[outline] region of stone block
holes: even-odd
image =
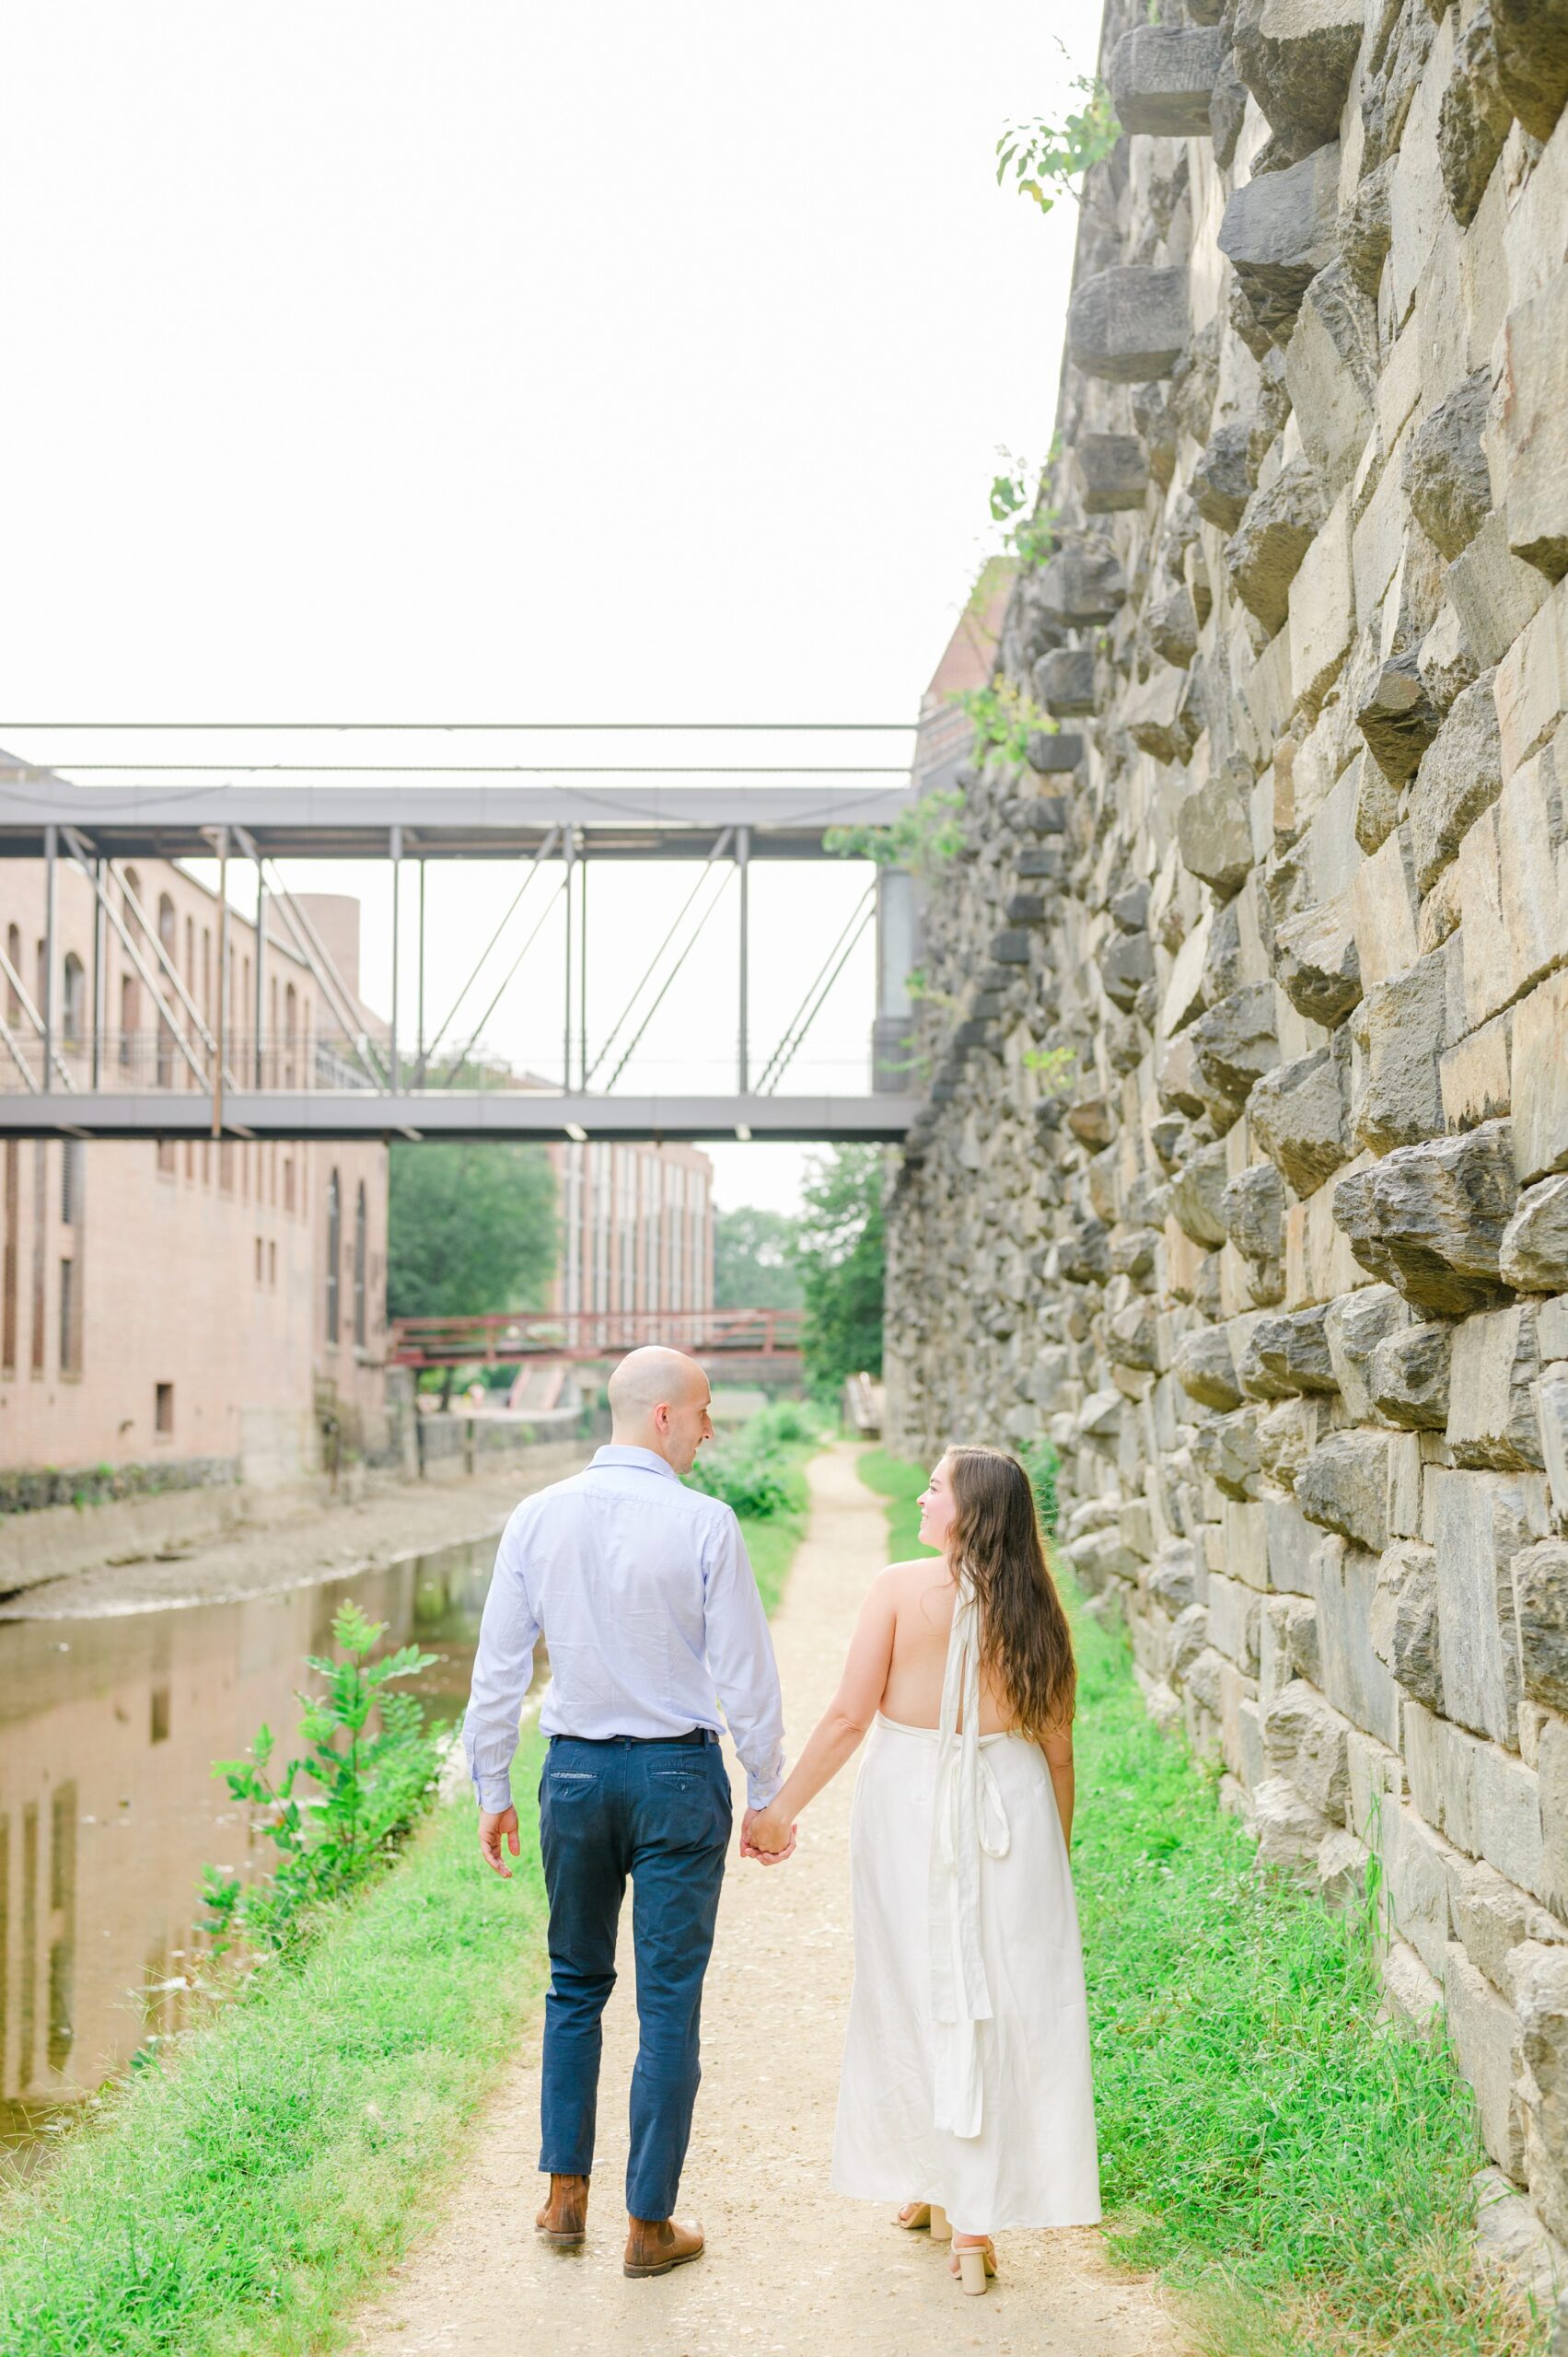
[[[1087,376],[1121,383],[1142,383],[1169,376],[1188,340],[1190,329],[1185,271],[1121,263],[1089,277],[1074,293],[1068,307],[1067,341],[1073,362]]]
[[[1523,1549],[1515,1559],[1513,1572],[1523,1689],[1531,1700],[1558,1713],[1568,1713],[1568,1541],[1549,1539]]]
[[[1222,1201],[1222,1213],[1230,1240],[1248,1260],[1272,1267],[1278,1263],[1283,1251],[1284,1193],[1279,1174],[1271,1163],[1253,1165],[1227,1183]]]
[[[1297,1504],[1308,1519],[1376,1554],[1388,1543],[1388,1499],[1389,1467],[1389,1435],[1373,1431],[1350,1431],[1329,1434],[1311,1454],[1297,1475],[1295,1492]]]
[[[1326,515],[1318,476],[1307,461],[1299,459],[1287,465],[1274,480],[1253,494],[1224,556],[1238,598],[1272,634],[1281,629],[1288,616],[1291,584]]]
[[[1292,694],[1304,709],[1315,714],[1343,666],[1354,634],[1354,605],[1350,562],[1350,493],[1344,489],[1311,543],[1291,584],[1287,600]]]
[[[1347,1831],[1337,1829],[1327,1835],[1319,1847],[1317,1859],[1318,1898],[1325,1906],[1339,1913],[1359,1909],[1364,1898],[1370,1853],[1365,1845]]]
[[[1307,1521],[1293,1498],[1266,1498],[1260,1502],[1265,1533],[1265,1548],[1268,1585],[1275,1590],[1300,1596],[1313,1596],[1311,1561],[1321,1539],[1321,1532]]]
[[[1442,1684],[1438,1633],[1434,1550],[1417,1540],[1402,1540],[1392,1545],[1380,1559],[1369,1620],[1369,1632],[1374,1652],[1403,1690],[1434,1713],[1442,1712]]]
[[[1548,1717],[1540,1726],[1537,1757],[1543,1833],[1542,1896],[1561,1916],[1568,1912],[1568,1722],[1557,1716]]]
[[[1444,558],[1453,560],[1475,538],[1492,507],[1490,473],[1481,440],[1492,388],[1490,370],[1476,370],[1424,414],[1406,444],[1403,472],[1404,490],[1417,520]]]
[[[1538,1182],[1524,1192],[1504,1235],[1500,1257],[1501,1271],[1504,1281],[1521,1292],[1557,1293],[1568,1287],[1568,1174],[1559,1173]]]
[[[1278,1399],[1298,1393],[1332,1393],[1338,1387],[1325,1334],[1326,1309],[1317,1306],[1282,1316],[1259,1318],[1247,1339],[1237,1361],[1237,1374],[1244,1390],[1256,1399]]]
[[[1050,559],[1038,576],[1037,597],[1042,610],[1054,623],[1065,628],[1086,628],[1111,621],[1125,600],[1128,588],[1121,562],[1110,540],[1097,532],[1072,540]],[[1046,748],[1048,758],[1056,748]]]
[[[1312,1806],[1287,1777],[1267,1777],[1253,1794],[1253,1828],[1257,1838],[1259,1858],[1263,1864],[1298,1873],[1305,1869],[1316,1879],[1316,1856],[1330,1828],[1329,1820]]]
[[[1497,800],[1472,826],[1458,850],[1458,891],[1465,920],[1459,932],[1466,1028],[1477,1026],[1521,993],[1561,960],[1568,930],[1564,906],[1565,848],[1568,844],[1563,803],[1549,749],[1526,763],[1507,779]]]
[[[1411,1321],[1409,1307],[1394,1287],[1376,1283],[1342,1296],[1330,1304],[1325,1321],[1325,1335],[1334,1376],[1351,1422],[1369,1422],[1373,1412],[1374,1354],[1384,1340],[1407,1329]]]
[[[1493,0],[1492,9],[1498,81],[1503,99],[1535,139],[1549,140],[1568,93],[1568,53],[1564,48],[1567,32],[1561,0]]]
[[[1254,863],[1249,797],[1245,782],[1228,766],[1214,773],[1179,804],[1177,812],[1177,834],[1182,862],[1189,871],[1227,899],[1241,888]]]
[[[1507,2170],[1516,2179],[1527,2174],[1532,2199],[1549,2228],[1561,2239],[1568,2238],[1568,1954],[1558,1945],[1541,1947],[1530,1943],[1516,1953],[1512,1966],[1512,1989],[1517,2010],[1518,2051],[1527,2107],[1527,2144],[1523,2165]]]
[[[1511,551],[1555,582],[1568,570],[1568,267],[1562,267],[1540,292],[1514,307],[1505,320],[1496,406],[1501,461],[1508,489],[1509,540]]]
[[[1513,1016],[1507,1010],[1443,1051],[1438,1060],[1438,1076],[1445,1127],[1454,1132],[1509,1114],[1513,1098],[1511,1046]]]
[[[1409,1944],[1394,1937],[1389,1943],[1380,1964],[1388,2008],[1394,2020],[1411,2035],[1426,2036],[1434,2015],[1440,2013],[1443,2002],[1442,1982],[1431,1974]]]
[[[1440,716],[1432,703],[1420,669],[1417,651],[1389,656],[1366,686],[1354,716],[1371,755],[1387,778],[1398,784],[1413,775],[1440,726]]]
[[[1378,1163],[1341,1178],[1332,1198],[1333,1217],[1349,1237],[1354,1256],[1373,1275],[1393,1283],[1418,1309],[1453,1317],[1494,1305],[1501,1289],[1499,1259],[1502,1237],[1517,1199],[1509,1123],[1494,1120],[1456,1137],[1397,1149]]]
[[[1351,914],[1364,989],[1381,983],[1408,968],[1418,955],[1417,923],[1419,905],[1411,837],[1407,828],[1398,827],[1355,873],[1350,891]]]
[[[1165,137],[1209,136],[1210,101],[1227,47],[1219,26],[1195,26],[1172,29],[1146,23],[1122,35],[1111,53],[1108,77],[1115,116],[1125,132]]]
[[[1308,1197],[1349,1158],[1346,1044],[1339,1034],[1333,1041],[1266,1073],[1253,1088],[1248,1105],[1249,1124],[1254,1139],[1275,1164],[1298,1196]]]
[[[1196,1600],[1198,1573],[1194,1549],[1190,1539],[1173,1539],[1163,1546],[1152,1562],[1146,1580],[1147,1590],[1165,1611],[1175,1618]]]
[[[1046,711],[1060,718],[1087,714],[1096,710],[1095,656],[1092,647],[1051,649],[1034,667],[1035,695]]]
[[[1534,1306],[1527,1302],[1469,1317],[1455,1329],[1450,1374],[1450,1408],[1446,1437],[1456,1464],[1504,1469],[1540,1466],[1542,1459],[1532,1386],[1539,1371]]]
[[[1366,1388],[1378,1413],[1404,1431],[1444,1430],[1448,1423],[1453,1329],[1446,1324],[1423,1323],[1389,1334],[1374,1348],[1366,1373]]]
[[[1265,1517],[1260,1501],[1223,1500],[1217,1569],[1260,1590],[1268,1586],[1268,1566]]]
[[[1512,1566],[1520,1550],[1545,1534],[1544,1486],[1537,1477],[1433,1468],[1427,1471],[1436,1573],[1445,1712],[1460,1724],[1510,1747],[1517,1742],[1520,1668]]]
[[[1456,1857],[1449,1861],[1449,1904],[1455,1933],[1469,1956],[1500,1992],[1508,1993],[1514,1977],[1508,1962],[1511,1952],[1527,1940],[1552,1946],[1568,1941],[1568,1932],[1529,1894],[1484,1864]]]
[[[1458,31],[1453,69],[1442,98],[1438,128],[1438,148],[1445,189],[1457,219],[1464,226],[1473,219],[1511,126],[1513,112],[1502,92],[1490,9],[1483,4]]]
[[[1170,1213],[1185,1235],[1197,1244],[1213,1248],[1225,1243],[1224,1195],[1227,1180],[1225,1141],[1218,1140],[1191,1155],[1171,1181],[1168,1197]]]
[[[1300,1014],[1331,1029],[1360,999],[1363,988],[1358,948],[1349,897],[1342,894],[1276,923],[1274,931],[1274,973],[1281,987]]]
[[[1239,1107],[1260,1076],[1273,1069],[1280,1060],[1272,982],[1257,982],[1231,992],[1216,1004],[1210,1006],[1192,1026],[1192,1040],[1201,1080],[1205,1089],[1205,1102],[1232,1103]]]
[[[1250,454],[1249,427],[1240,422],[1221,425],[1211,437],[1194,465],[1190,487],[1200,517],[1228,533],[1236,531],[1256,483],[1256,471]]]
[[[1474,2089],[1482,2140],[1490,2154],[1507,2176],[1520,2182],[1525,2171],[1523,2121],[1513,2093],[1515,2042],[1520,2028],[1512,2009],[1469,1958],[1460,1944],[1448,1943],[1442,1968],[1446,2030],[1460,2069]]]
[[[1558,1362],[1545,1367],[1537,1387],[1538,1423],[1544,1465],[1553,1512],[1560,1519],[1568,1519],[1568,1364]]]
[[[1287,153],[1304,154],[1334,136],[1363,38],[1363,18],[1354,0],[1240,0],[1235,22],[1235,66]]]
[[[1245,1583],[1212,1573],[1209,1582],[1209,1633],[1211,1644],[1249,1675],[1256,1675],[1259,1665],[1260,1599],[1258,1591]]]
[[[1386,1904],[1394,1927],[1434,1974],[1442,1974],[1451,1931],[1448,1893],[1447,1849],[1441,1840],[1409,1806],[1384,1805],[1376,1831],[1384,1864]]]
[[[1473,1751],[1471,1764],[1475,1842],[1479,1854],[1506,1878],[1539,1896],[1545,1892],[1545,1868],[1539,1780],[1538,1771],[1496,1744],[1481,1744]]]
[[[1500,505],[1489,516],[1470,543],[1452,563],[1444,586],[1478,671],[1498,663],[1546,598],[1550,586],[1543,574],[1514,554],[1509,544],[1510,529],[1505,506]]]
[[[1410,835],[1415,888],[1422,895],[1430,891],[1476,819],[1496,800],[1503,784],[1503,761],[1494,691],[1495,672],[1488,672],[1456,698],[1434,740],[1423,757],[1410,799]]]
[[[1516,1166],[1520,1181],[1526,1184],[1568,1164],[1568,1056],[1563,1053],[1563,1042],[1568,1039],[1568,970],[1551,975],[1521,1001],[1514,1011],[1513,1057],[1515,1073],[1513,1136]]]
[[[1376,312],[1345,261],[1337,260],[1317,274],[1307,286],[1284,356],[1283,372],[1306,455],[1333,493],[1350,482],[1372,426],[1377,364]]]
[[[1082,433],[1073,442],[1072,458],[1079,481],[1084,511],[1094,514],[1135,510],[1143,506],[1150,481],[1147,457],[1137,435],[1119,433]]]
[[[1318,1815],[1335,1824],[1344,1824],[1348,1786],[1345,1723],[1316,1689],[1302,1679],[1288,1682],[1272,1699],[1261,1715],[1265,1758],[1274,1772],[1284,1777]]]
[[[1226,1411],[1238,1408],[1242,1397],[1237,1380],[1228,1332],[1223,1326],[1199,1328],[1183,1338],[1175,1354],[1174,1372],[1184,1391],[1202,1405]]]

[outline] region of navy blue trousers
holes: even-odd
[[[555,1737],[548,1747],[540,1790],[542,1861],[549,1900],[550,1991],[546,1998],[541,2100],[541,2171],[585,2176],[592,2174],[603,2009],[614,1984],[616,1935],[627,1877],[633,1885],[633,1936],[640,2042],[631,2089],[626,2205],[633,2217],[658,2221],[673,2213],[700,2078],[699,2027],[702,1989],[711,1948],[732,1822],[730,1785],[719,1745]]]

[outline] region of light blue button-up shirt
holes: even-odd
[[[639,1446],[601,1446],[585,1471],[522,1501],[503,1533],[482,1620],[464,1733],[465,1749],[482,1808],[498,1812],[511,1804],[510,1771],[536,1645],[543,1635],[552,1673],[540,1715],[544,1733],[586,1738],[662,1737],[726,1724],[748,1776],[749,1806],[765,1807],[784,1778],[782,1701],[769,1628],[736,1516],[724,1503],[685,1486],[661,1457]]]

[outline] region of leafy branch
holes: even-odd
[[[1054,506],[1042,505],[1045,471],[1036,478],[1026,461],[1018,460],[1004,448],[1000,453],[1006,469],[993,477],[988,497],[992,521],[1004,526],[1004,546],[1026,569],[1040,565],[1054,552],[1060,511]],[[1047,470],[1054,461],[1061,443],[1058,435],[1047,459]]]
[[[1073,1084],[1077,1058],[1075,1051],[1068,1046],[1056,1048],[1025,1050],[1022,1058],[1024,1066],[1037,1074],[1043,1094],[1050,1098],[1063,1094]]]
[[[957,789],[934,789],[912,803],[886,826],[864,826],[830,829],[823,834],[824,848],[832,854],[870,860],[878,865],[902,869],[918,876],[929,876],[960,853],[965,842],[960,817],[965,796]]]
[[[1034,702],[1033,699],[1004,676],[974,690],[953,691],[949,699],[966,712],[975,729],[971,759],[978,762],[994,751],[1018,765],[1027,761],[1029,737],[1036,732],[1055,733],[1058,724]]]
[[[1041,118],[1006,127],[996,144],[998,186],[1004,186],[1011,175],[1019,192],[1048,214],[1062,194],[1080,200],[1079,183],[1089,168],[1110,153],[1121,134],[1106,86],[1098,76],[1074,76],[1072,87],[1086,100],[1081,110],[1067,113],[1060,126]]]

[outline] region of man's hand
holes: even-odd
[[[504,1861],[504,1844],[515,1859],[519,1853],[519,1833],[517,1815],[515,1806],[510,1805],[497,1814],[481,1809],[479,1820],[479,1843],[482,1855],[494,1872],[505,1878],[511,1878],[511,1868]]]
[[[782,1862],[795,1852],[797,1828],[793,1824],[786,1824],[772,1808],[761,1810],[747,1810],[743,1817],[740,1842],[740,1855],[768,1866]]]

